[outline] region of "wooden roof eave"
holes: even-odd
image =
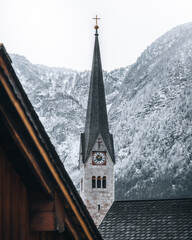
[[[13,69],[11,65],[10,59],[7,54],[5,48],[0,45],[0,63],[7,78],[5,78],[1,73],[0,77],[0,81],[6,92],[15,109],[19,115],[21,119],[37,148],[48,168],[50,172],[60,189],[63,195],[68,202],[72,210],[76,216],[80,224],[88,239],[102,239],[102,238],[86,209],[75,188],[72,182],[61,163],[57,154],[42,126],[27,97],[21,86]],[[28,112],[26,112],[26,104],[28,108]],[[22,101],[17,96],[22,97]],[[15,86],[13,86],[13,77]],[[15,88],[17,88],[16,91],[18,91],[16,95]],[[51,193],[47,187],[47,191]]]

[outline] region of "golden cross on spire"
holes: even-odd
[[[96,14],[96,18],[92,18],[96,20],[95,30],[96,29],[100,28],[99,27],[97,24],[97,20],[99,20],[101,19],[97,17],[97,16]]]
[[[97,20],[100,20],[100,18],[98,18],[96,14],[96,18],[92,18],[95,19],[96,19],[96,26],[97,24]]]

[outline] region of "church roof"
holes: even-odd
[[[115,201],[110,209],[99,227],[100,232],[105,240],[133,239],[135,240],[162,239],[160,240],[167,239],[165,240],[181,239],[183,240],[192,239],[192,199],[169,199],[165,200],[148,200],[126,201]]]
[[[85,130],[84,137],[83,137],[85,141],[83,145],[85,146],[82,150],[84,158],[83,161],[86,161],[90,153],[94,143],[100,132],[103,139],[111,157],[113,162],[115,162],[113,143],[113,139],[111,134],[109,132],[106,104],[102,69],[100,53],[98,36],[97,29],[96,29],[94,50],[92,68],[90,85],[88,103],[86,118]]]

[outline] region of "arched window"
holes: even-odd
[[[97,188],[101,188],[101,177],[99,175],[97,178]]]
[[[92,188],[95,188],[96,186],[96,177],[94,175],[92,178]]]
[[[106,176],[104,176],[103,179],[102,184],[102,188],[106,188]]]

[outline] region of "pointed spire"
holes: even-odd
[[[105,94],[103,79],[103,74],[101,62],[99,43],[98,36],[98,26],[96,23],[95,30],[96,28],[95,41],[93,59],[91,77],[89,93],[88,104],[86,117],[85,132],[83,137],[82,135],[82,139],[84,139],[84,143],[82,143],[83,149],[83,159],[84,163],[88,158],[91,152],[93,146],[99,133],[100,133],[103,139],[109,153],[111,157],[112,161],[115,161],[114,155],[113,140],[112,136],[109,132],[107,113],[106,105]],[[98,19],[96,15],[96,21]]]

